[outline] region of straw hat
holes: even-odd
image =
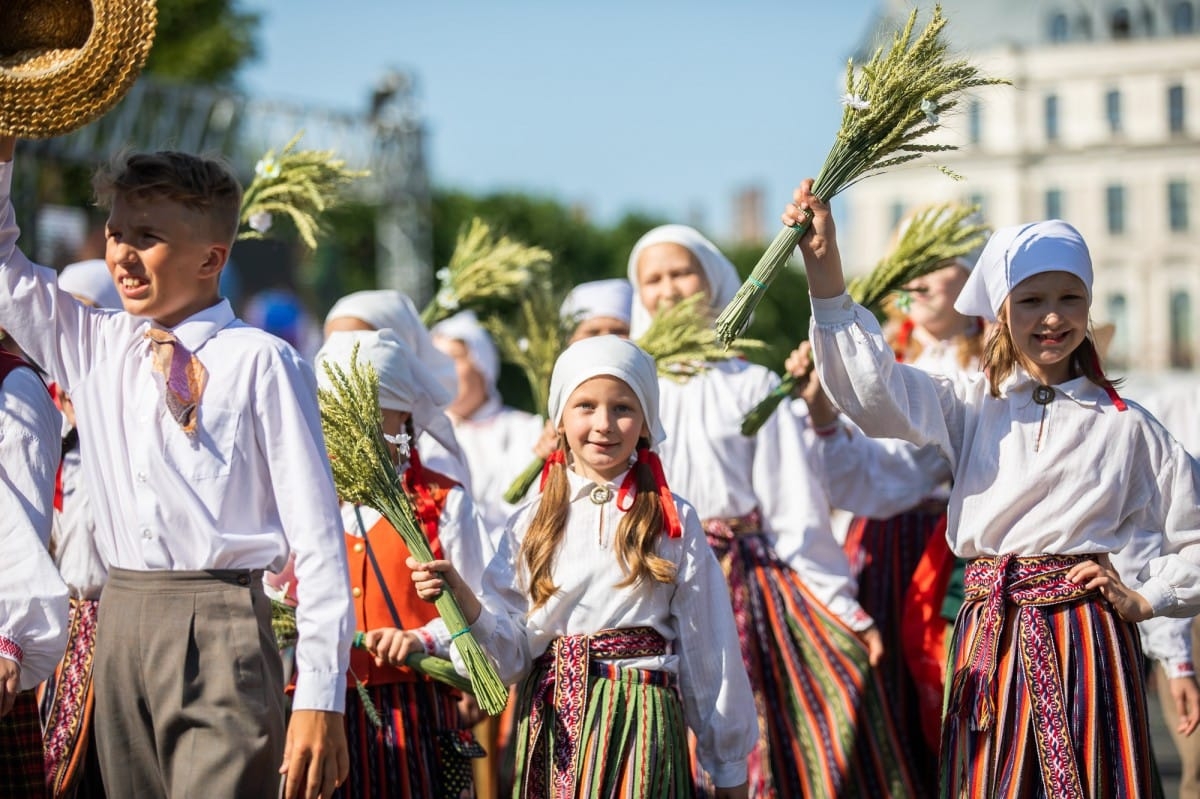
[[[1,0],[0,5],[0,131],[26,138],[44,138],[70,132],[101,116],[120,100],[136,79],[150,51],[156,27],[156,0]]]

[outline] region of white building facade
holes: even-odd
[[[1096,272],[1093,321],[1117,326],[1107,362],[1115,369],[1154,373],[1200,368],[1200,0],[1084,2],[1077,0],[945,0],[941,5],[949,21],[944,34],[955,50],[979,65],[986,74],[1011,79],[1014,85],[981,89],[944,118],[941,140],[957,144],[959,150],[939,155],[937,162],[966,177],[957,183],[927,165],[896,170],[862,182],[845,193],[844,253],[848,267],[861,269],[875,263],[886,249],[894,224],[908,211],[929,203],[953,200],[979,204],[988,223],[997,227],[1048,218],[1063,218],[1079,228],[1091,248]],[[892,36],[912,6],[888,1],[874,35]]]

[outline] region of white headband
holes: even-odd
[[[653,358],[631,341],[610,334],[581,340],[570,346],[558,357],[553,370],[548,407],[549,417],[556,428],[560,423],[565,405],[572,392],[589,379],[599,376],[615,377],[626,383],[634,393],[642,407],[651,436],[651,447],[656,446],[667,438],[659,417],[659,389],[657,371]]]
[[[974,269],[962,289],[955,303],[955,309],[966,316],[979,316],[994,322],[1006,298],[1017,285],[1029,277],[1046,272],[1061,271],[1076,275],[1085,285],[1090,305],[1092,295],[1093,271],[1089,251],[1082,237],[1074,227],[1060,219],[1000,228],[992,234],[985,246]]]

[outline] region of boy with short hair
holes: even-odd
[[[15,246],[18,233],[9,199],[14,139],[0,136],[0,321],[72,396],[81,427],[90,431],[82,468],[96,495],[97,548],[112,567],[99,614],[95,668],[97,739],[106,791],[115,796],[274,796],[285,773],[285,796],[328,797],[349,770],[341,714],[353,619],[338,506],[321,434],[313,371],[290,346],[237,320],[217,287],[238,227],[241,188],[219,162],[177,152],[130,155],[96,175],[99,201],[108,206],[106,260],[127,313],[92,310],[57,288],[54,271],[32,265]],[[270,605],[261,588],[261,570],[281,568],[293,550],[302,606],[298,613],[297,683],[285,746],[282,671],[270,626]]]

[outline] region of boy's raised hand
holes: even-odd
[[[336,787],[347,778],[349,771],[349,758],[342,713],[310,709],[294,710],[288,725],[283,762],[279,773],[286,775],[283,797],[287,799],[330,799]]]
[[[780,220],[786,225],[793,226],[801,223],[811,213],[811,226],[800,239],[798,245],[803,257],[808,275],[810,293],[813,297],[822,298],[837,297],[845,291],[840,255],[837,248],[835,225],[829,206],[811,193],[813,182],[812,178],[804,180],[794,192],[793,201],[786,206]]]

